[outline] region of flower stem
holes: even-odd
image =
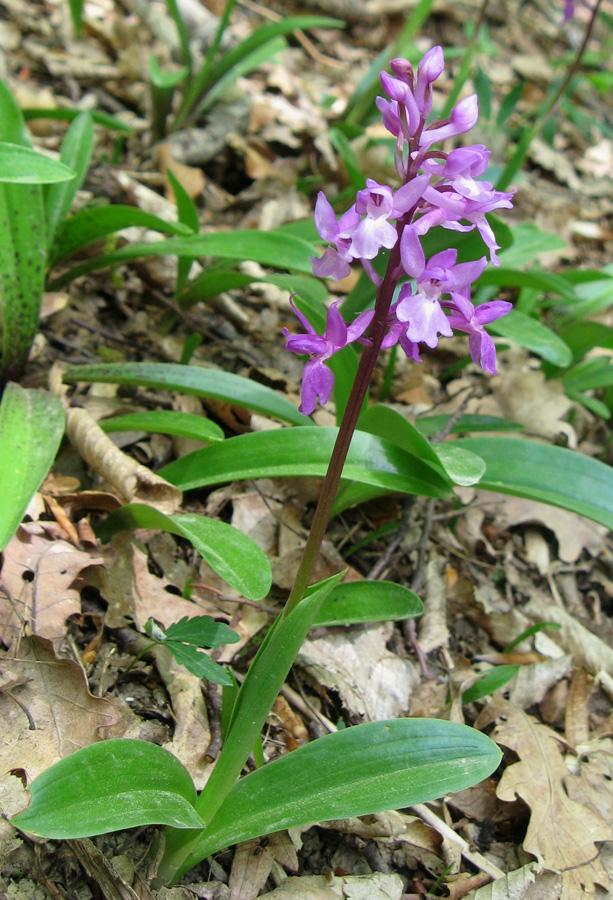
[[[400,260],[399,239],[390,253],[385,276],[377,291],[374,316],[370,328],[369,336],[370,344],[362,351],[355,379],[340,426],[320,495],[311,528],[292,590],[282,615],[287,616],[304,597],[309,583],[311,572],[325,534],[350,445],[386,331],[388,313],[397,283]],[[399,237],[406,218],[410,219],[413,210],[397,224]]]

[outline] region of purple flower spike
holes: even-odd
[[[325,405],[331,395],[334,384],[334,375],[325,363],[332,355],[351,343],[361,338],[373,318],[374,310],[369,310],[363,313],[351,324],[347,326],[337,307],[341,301],[334,302],[327,311],[325,335],[318,335],[308,320],[295,305],[290,297],[290,304],[305,330],[306,334],[291,335],[286,327],[282,330],[287,340],[285,347],[290,352],[312,355],[304,369],[301,394],[300,412],[308,416],[315,410],[318,398],[321,405]]]

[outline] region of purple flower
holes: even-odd
[[[308,320],[289,298],[292,308],[308,334],[291,335],[286,327],[282,330],[287,340],[285,346],[288,351],[303,354],[309,354],[310,358],[305,366],[302,383],[300,412],[308,416],[315,410],[318,397],[321,405],[325,405],[331,395],[334,384],[334,374],[324,363],[335,353],[362,337],[373,317],[375,310],[369,310],[363,313],[351,324],[347,325],[337,307],[341,301],[334,302],[328,309],[324,335],[318,335]]]
[[[478,118],[478,108],[477,95],[475,94],[463,99],[453,108],[450,119],[440,122],[434,122],[431,126],[424,129],[420,137],[420,148],[426,148],[436,142],[440,142],[450,137],[466,133],[474,127]]]
[[[487,264],[485,257],[473,262],[456,264],[458,250],[452,249],[435,254],[427,264],[417,232],[412,226],[405,226],[400,245],[402,264],[405,272],[416,280],[416,293],[409,284],[402,285],[396,310],[397,319],[406,324],[406,338],[413,343],[423,342],[433,349],[438,343],[438,335],[452,336],[452,326],[441,305],[442,294],[449,294],[453,300],[456,294],[469,286],[483,271]]]
[[[390,219],[397,219],[417,204],[430,181],[430,175],[422,175],[410,181],[394,193],[389,186],[379,184],[372,179],[367,179],[367,187],[358,191],[355,204],[337,221],[334,211],[323,193],[319,193],[315,210],[315,222],[320,237],[336,246],[327,249],[321,258],[312,258],[314,274],[319,277],[331,277],[336,280],[346,277],[350,271],[350,262],[354,259],[370,260],[375,258],[383,246],[390,250],[396,243],[398,238],[397,229],[390,223]]]
[[[351,242],[350,238],[345,235],[360,222],[360,217],[353,205],[338,221],[331,205],[323,192],[319,192],[315,209],[315,222],[318,232],[324,241],[335,244],[335,248],[328,248],[321,258],[311,257],[313,272],[317,277],[331,277],[335,280],[341,280],[350,274],[350,262],[354,259],[350,252]]]
[[[506,301],[491,301],[476,307],[467,298],[456,294],[448,321],[453,328],[469,334],[469,349],[472,360],[476,364],[480,364],[484,371],[492,375],[496,375],[496,354],[494,342],[484,329],[484,325],[492,322],[508,314],[513,305]]]

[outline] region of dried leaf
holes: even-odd
[[[561,752],[560,741],[556,733],[515,707],[496,700],[500,721],[492,736],[499,743],[515,752],[520,760],[506,769],[498,786],[497,795],[502,800],[512,803],[518,795],[531,808],[532,812],[523,848],[535,856],[542,866],[554,871],[565,871],[581,868],[580,880],[586,885],[592,879],[606,878],[596,865],[589,867],[599,854],[595,842],[613,840],[613,831],[607,821],[589,807],[570,799],[565,789],[565,781],[570,776]],[[608,879],[598,882],[608,888]]]
[[[13,769],[24,768],[31,779],[65,756],[100,739],[99,729],[113,725],[118,718],[114,706],[110,701],[93,697],[89,692],[83,671],[73,660],[57,658],[50,641],[33,636],[22,638],[14,654],[0,656],[0,663],[4,676],[23,680],[11,693],[0,692],[0,716],[3,726],[0,736],[0,770],[4,772]]]
[[[57,648],[65,638],[65,622],[68,617],[81,611],[80,593],[71,586],[85,567],[100,561],[100,557],[93,557],[63,540],[49,540],[45,535],[30,533],[22,527],[4,550],[2,571],[0,575],[0,638],[7,647],[16,641],[26,621],[33,633],[51,640]]]

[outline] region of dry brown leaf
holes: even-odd
[[[491,884],[484,886],[468,896],[465,900],[559,900],[563,880],[560,874],[545,871],[535,863],[517,869]]]
[[[353,629],[346,633],[330,633],[320,638],[304,641],[298,658],[300,663],[321,685],[338,692],[346,709],[368,721],[394,718],[407,713],[411,688],[418,682],[418,676],[412,664],[387,650],[386,645],[391,633],[391,624],[372,626],[361,629]]]
[[[191,199],[195,198],[201,194],[205,186],[205,178],[201,169],[185,165],[173,159],[171,144],[163,143],[158,146],[158,165],[166,180],[166,196],[171,202],[175,196],[166,175],[167,168],[174,175]]]
[[[133,622],[142,631],[147,620],[152,617],[162,623],[165,628],[185,616],[191,617],[211,613],[212,607],[188,601],[166,589],[169,582],[149,572],[147,554],[132,543],[125,540],[125,536],[120,535],[113,539],[113,556],[106,561],[106,565],[93,567],[85,573],[88,583],[98,589],[108,605],[105,621],[108,627],[115,628],[122,627]]]
[[[283,831],[240,844],[235,851],[229,880],[230,900],[254,900],[265,885],[275,860],[293,872],[298,871],[298,857],[287,832]]]
[[[80,593],[71,586],[82,570],[93,563],[99,562],[99,558],[79,550],[65,540],[50,540],[44,535],[33,533],[37,525],[28,529],[20,528],[5,550],[0,578],[0,639],[8,646],[16,642],[24,624],[28,622],[33,633],[51,640],[57,648],[65,638],[65,622],[69,616],[81,611]]]
[[[574,748],[589,740],[589,716],[588,703],[591,690],[591,681],[585,669],[579,668],[574,672],[570,687],[567,703],[565,722],[565,736],[568,743]]]
[[[0,659],[3,676],[22,681],[10,693],[0,692],[0,716],[3,726],[0,736],[0,770],[4,772],[12,769],[23,768],[31,779],[65,756],[100,739],[99,729],[113,725],[117,718],[115,708],[110,701],[93,697],[89,692],[83,671],[74,661],[56,657],[51,642],[38,637],[23,637],[14,654],[4,654]]]
[[[376,872],[371,875],[359,876],[308,876],[297,878],[290,878],[274,891],[260,896],[262,900],[337,900],[341,898],[345,900],[401,900],[403,889],[403,882],[399,875]]]
[[[609,823],[586,805],[571,800],[564,787],[570,775],[562,755],[559,737],[555,732],[513,706],[496,700],[494,709],[488,712],[487,717],[498,715],[500,720],[492,736],[499,743],[515,752],[520,761],[506,768],[496,793],[501,800],[512,802],[519,796],[530,808],[532,813],[524,842],[524,849],[536,857],[542,866],[554,871],[568,872],[581,869],[576,876],[586,887],[598,882],[605,888],[609,887],[608,879],[601,866],[596,865],[598,850],[595,842],[613,840],[613,831]]]

